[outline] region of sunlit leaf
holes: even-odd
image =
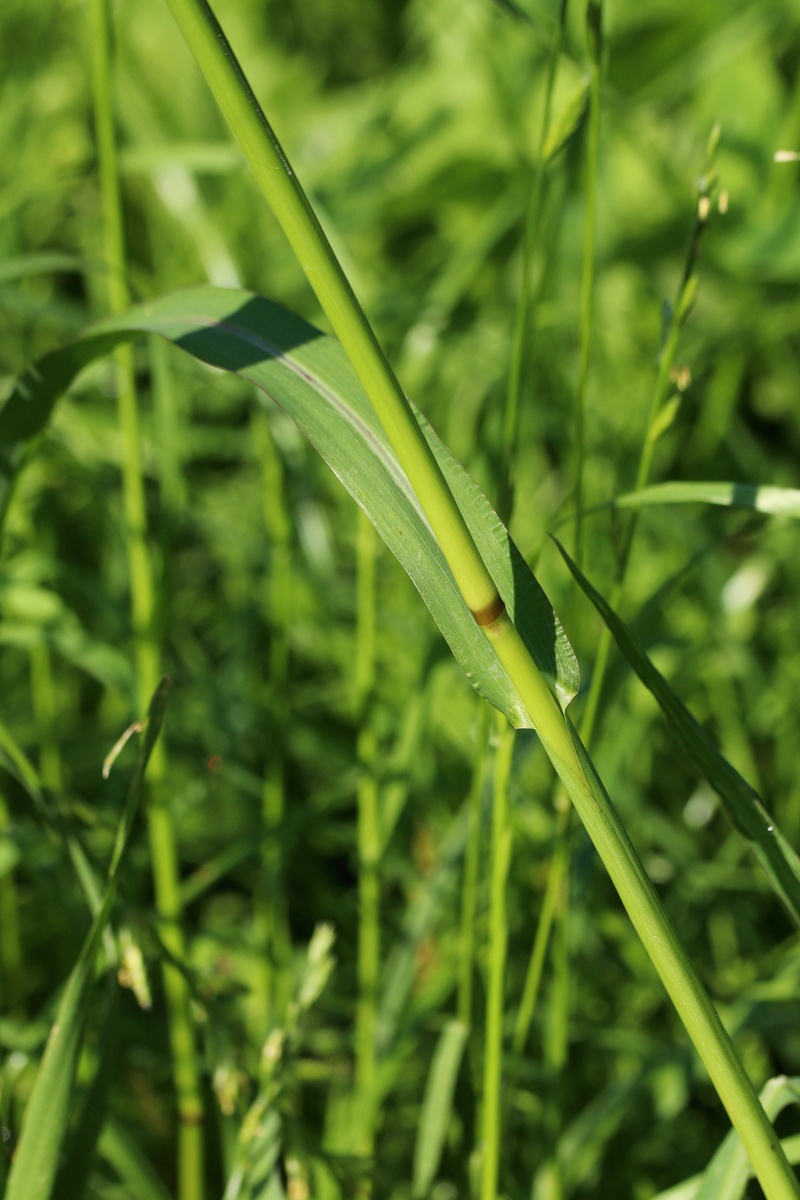
[[[800,517],[800,490],[775,486],[725,482],[665,482],[618,496],[613,502],[616,507],[635,508],[654,505],[669,505],[691,503],[711,504],[721,506],[750,508],[763,513]]]
[[[532,720],[485,637],[469,613],[411,487],[366,396],[337,342],[272,302],[245,292],[203,288],[174,294],[97,325],[80,339],[43,357],[21,377],[0,416],[0,512],[5,512],[16,477],[36,439],[45,429],[54,405],[81,369],[135,333],[158,333],[200,360],[247,378],[287,411],[369,517],[415,583],[457,659],[478,691],[518,727],[531,727]],[[555,613],[485,496],[420,415],[419,421],[510,614],[536,662],[565,708],[578,688],[577,661]]]

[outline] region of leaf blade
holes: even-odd
[[[242,375],[287,411],[371,520],[412,579],[473,686],[518,727],[530,727],[533,722],[485,636],[470,615],[412,489],[365,394],[339,344],[278,305],[250,293],[210,288],[198,288],[173,294],[103,322],[66,347],[43,357],[23,375],[0,415],[0,517],[6,509],[15,480],[36,438],[44,431],[56,400],[82,368],[114,347],[117,342],[144,332],[158,334],[206,363]],[[576,658],[552,607],[483,494],[422,418],[424,431],[511,615],[563,709],[577,690],[579,679]]]
[[[759,795],[738,773],[717,749],[708,736],[650,660],[633,633],[582,573],[559,542],[553,538],[573,577],[598,611],[633,670],[655,698],[690,759],[720,797],[731,822],[748,841],[774,889],[795,922],[800,925],[800,862],[795,852],[765,808]]]
[[[646,488],[617,496],[612,503],[617,507],[628,508],[689,503],[701,503],[729,507],[746,507],[762,513],[800,518],[800,489],[730,482],[691,482],[675,481],[654,484]]]
[[[451,1114],[454,1090],[469,1031],[463,1022],[451,1020],[444,1026],[432,1060],[421,1111],[414,1153],[413,1194],[414,1200],[423,1200],[428,1194],[438,1171]]]

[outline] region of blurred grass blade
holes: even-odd
[[[0,260],[0,285],[31,276],[52,274],[61,272],[68,273],[85,274],[91,271],[106,271],[105,265],[78,256],[60,253],[41,253]]]
[[[577,582],[599,612],[631,667],[654,696],[688,756],[719,796],[732,823],[750,843],[770,882],[796,923],[800,925],[800,862],[793,848],[782,834],[755,791],[722,755],[652,663],[630,629],[589,582],[555,537],[555,543]]]
[[[16,477],[37,436],[43,433],[55,402],[81,369],[136,333],[158,333],[202,361],[246,377],[286,410],[366,513],[413,580],[472,685],[517,727],[531,727],[532,719],[481,629],[469,613],[421,508],[376,415],[339,344],[278,305],[248,293],[202,287],[166,297],[94,326],[85,336],[42,358],[21,377],[0,416],[0,515],[4,515]],[[580,677],[574,653],[548,600],[482,492],[418,414],[420,424],[510,616],[541,672],[565,709],[577,690]]]
[[[461,1021],[451,1020],[445,1025],[433,1056],[418,1126],[414,1158],[413,1193],[414,1200],[425,1200],[436,1177],[451,1115],[454,1091],[459,1069],[468,1035],[468,1028]]]
[[[618,496],[613,502],[616,507],[635,508],[653,505],[669,505],[687,503],[701,503],[733,507],[747,507],[763,513],[800,517],[800,489],[728,482],[665,482]]]
[[[105,1008],[99,1019],[93,1018],[93,1028],[99,1028],[98,1060],[91,1083],[81,1101],[79,1117],[71,1130],[65,1159],[59,1168],[51,1194],[51,1200],[71,1200],[84,1195],[86,1184],[95,1162],[95,1151],[108,1114],[109,1093],[116,1071],[118,1060],[117,1050],[121,1026],[119,1003],[122,989],[118,986],[114,975],[110,973],[107,982]]]
[[[87,1018],[96,954],[115,899],[119,869],[128,843],[141,792],[145,769],[162,724],[166,705],[168,682],[165,678],[151,700],[147,727],[118,828],[102,904],[94,919],[79,956],[65,987],[26,1111],[22,1135],[10,1173],[5,1200],[49,1200],[62,1145],[71,1117],[71,1098],[84,1024]]]

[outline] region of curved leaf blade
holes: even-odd
[[[98,324],[74,342],[43,357],[21,377],[0,416],[0,517],[4,514],[17,475],[36,439],[45,429],[53,406],[81,369],[122,341],[143,332],[160,335],[207,364],[237,373],[254,384],[290,415],[374,524],[417,587],[458,660],[477,690],[518,727],[531,727],[532,720],[485,637],[468,612],[411,487],[366,396],[339,344],[282,307],[250,293],[199,287],[165,297]],[[579,678],[575,655],[549,602],[483,494],[422,418],[420,422],[511,616],[564,709],[577,691]]]
[[[655,698],[690,759],[719,796],[731,822],[750,843],[773,888],[796,923],[800,926],[800,862],[796,853],[764,806],[758,794],[723,756],[650,660],[631,630],[590,583],[557,540],[553,538],[572,575],[600,614],[630,666]]]

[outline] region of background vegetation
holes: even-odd
[[[247,1107],[267,1090],[280,1169],[263,1196],[344,1196],[409,1197],[425,1086],[438,1036],[454,1013],[462,950],[459,913],[470,789],[485,734],[479,705],[399,565],[377,550],[375,682],[365,693],[356,642],[356,512],[348,496],[284,416],[256,409],[250,386],[144,342],[135,352],[163,665],[174,681],[164,732],[167,798],[179,839],[188,975],[202,1070],[208,1196],[223,1194]],[[490,496],[496,496],[522,241],[559,5],[478,0],[312,0],[295,5],[237,0],[217,12],[406,388]],[[656,375],[665,298],[674,299],[684,268],[710,129],[721,123],[714,210],[701,246],[699,297],[680,341],[676,418],[658,442],[653,478],[799,485],[797,404],[800,235],[796,164],[773,162],[776,150],[800,148],[800,37],[794,3],[616,3],[606,9],[599,162],[594,322],[587,411],[584,504],[600,505],[633,486]],[[38,779],[97,864],[106,863],[131,768],[127,749],[104,783],[100,767],[121,731],[142,713],[135,698],[114,363],[88,370],[57,413],[13,500],[0,570],[2,753],[0,780],[0,1123],[10,1156],[60,990],[87,931],[86,906],[64,845],[30,803]],[[586,836],[575,829],[568,895],[527,1044],[511,1052],[513,1032],[559,823],[551,770],[533,735],[517,737],[512,775],[501,1191],[506,1197],[651,1197],[704,1169],[728,1125]],[[795,846],[800,840],[796,731],[800,675],[797,527],[790,519],[694,505],[646,510],[634,544],[624,611],[662,672],[729,759],[757,787]],[[711,792],[679,752],[652,696],[612,657],[595,748],[599,770],[757,1086],[779,1073],[800,1074],[800,952],[794,928]],[[257,190],[164,6],[133,0],[116,10],[114,78],[132,294],[142,299],[200,281],[253,288],[326,327],[303,277]],[[0,13],[0,371],[10,377],[105,311],[107,286],[88,67],[91,50],[87,12],[72,0],[7,0]],[[561,615],[589,683],[601,628],[545,536],[572,508],[587,150],[582,80],[588,68],[583,6],[570,5],[552,109],[569,135],[547,166],[525,361],[512,532]],[[148,1199],[175,1193],[175,1110],[147,839],[135,842],[115,925],[130,985],[112,1004],[100,993],[79,1077],[105,1125],[81,1195]],[[383,825],[376,1140],[370,1162],[353,1088],[358,926],[356,792],[374,774]],[[478,1169],[490,872],[480,856],[471,1027],[434,1191],[436,1200],[468,1196]],[[601,592],[610,593],[620,520],[605,508],[586,519],[584,568]],[[335,929],[335,969],[313,1006],[294,1008],[310,938],[321,921]],[[272,1027],[289,1028],[284,1054],[265,1083],[262,1049]],[[99,1063],[108,1068],[103,1099],[89,1091]],[[479,790],[487,845],[492,789]],[[787,1109],[778,1131],[793,1134],[798,1117]],[[274,968],[265,971],[266,921]]]

